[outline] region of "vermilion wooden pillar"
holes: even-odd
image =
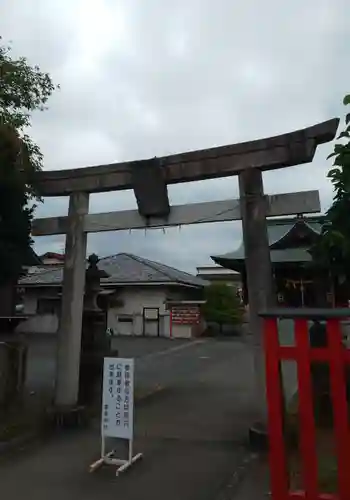
[[[272,500],[304,499],[309,500],[350,500],[350,431],[348,405],[346,394],[346,365],[350,363],[350,351],[343,345],[340,324],[341,319],[347,319],[350,315],[350,309],[280,309],[262,312],[264,320],[264,343],[266,367],[266,392],[268,408],[269,458],[270,464]],[[330,371],[330,385],[333,410],[335,445],[338,467],[338,490],[333,496],[319,491],[318,480],[318,458],[316,452],[316,429],[313,409],[311,365],[315,361],[329,362]],[[304,490],[297,492],[289,491],[289,478],[287,468],[286,451],[283,430],[282,389],[279,373],[279,363],[286,360],[297,362],[298,378],[300,441],[300,449],[302,461],[302,475]],[[328,347],[312,348],[309,342],[308,320],[325,320],[327,325]],[[278,319],[294,319],[295,327],[295,346],[283,346],[279,345],[278,326]]]

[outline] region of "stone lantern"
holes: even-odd
[[[86,273],[82,328],[80,373],[79,394],[79,403],[84,405],[93,403],[96,398],[98,390],[102,382],[103,358],[110,354],[110,346],[111,342],[107,332],[107,310],[108,304],[104,297],[105,295],[100,283],[102,278],[109,277],[106,272],[98,268],[99,257],[95,254],[91,254],[88,259],[89,264]]]

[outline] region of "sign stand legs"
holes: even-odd
[[[115,453],[115,450],[112,450],[106,453],[106,447],[105,438],[106,437],[102,436],[101,443],[101,458],[97,460],[97,461],[90,465],[89,471],[93,472],[99,468],[103,465],[111,465],[118,466],[116,472],[116,476],[125,471],[137,461],[143,457],[142,453],[137,454],[133,457],[133,440],[128,440],[128,459],[119,459],[114,457]]]

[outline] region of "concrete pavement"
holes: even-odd
[[[243,467],[244,468],[243,472],[236,471],[215,500],[267,500],[269,497],[269,480],[268,467],[266,457],[256,457],[248,457]]]
[[[28,347],[27,371],[26,376],[26,386],[29,391],[53,390],[55,378],[56,366],[57,334],[26,334],[24,338]],[[112,348],[119,351],[120,355],[124,357],[133,357],[138,359],[160,354],[165,351],[190,344],[187,340],[170,340],[165,338],[123,337],[116,336],[112,340]]]
[[[215,500],[229,481],[234,471],[242,468],[251,454],[246,446],[247,430],[252,420],[253,365],[250,352],[246,345],[238,339],[226,340],[210,340],[186,345],[186,347],[155,355],[153,351],[136,359],[137,380],[145,385],[160,384],[166,389],[136,409],[135,436],[135,449],[144,453],[144,459],[123,475],[116,479],[113,467],[106,467],[92,474],[87,473],[89,465],[99,457],[99,423],[87,430],[56,437],[34,449],[29,449],[8,460],[0,460],[0,480],[2,496],[16,500],[28,496],[41,500],[79,500],[106,499],[139,500],[143,498],[151,498],[155,500]],[[156,352],[164,351],[163,347]]]

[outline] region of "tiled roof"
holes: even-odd
[[[39,257],[42,259],[48,258],[51,259],[56,259],[63,262],[64,260],[64,254],[61,253],[47,252]]]
[[[103,258],[98,263],[99,268],[107,273],[109,277],[101,279],[101,284],[126,284],[149,283],[177,283],[191,286],[204,287],[207,282],[190,274],[160,263],[127,253],[121,253],[116,255]],[[63,267],[52,269],[46,269],[41,272],[26,276],[20,280],[20,285],[25,286],[33,286],[58,285],[62,283]]]

